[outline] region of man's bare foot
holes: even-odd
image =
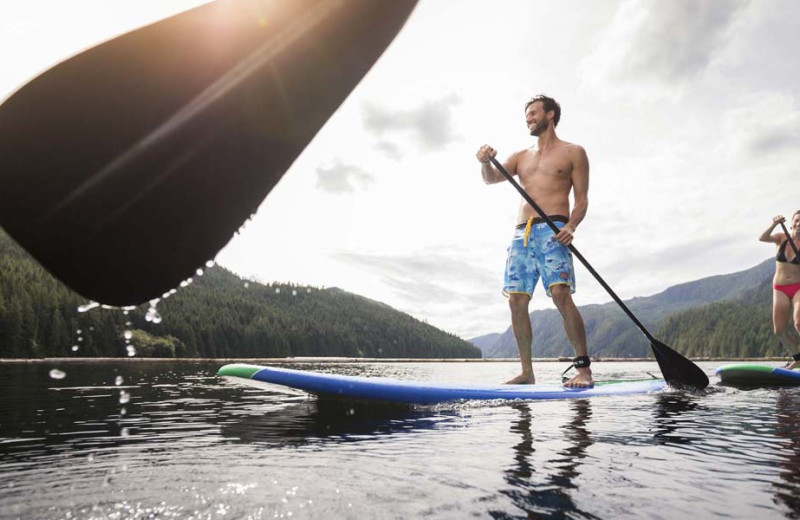
[[[795,369],[797,365],[797,361],[793,361],[784,367],[787,368],[785,369],[791,370]]]
[[[588,388],[593,386],[594,384],[591,370],[587,367],[588,368],[577,369],[578,373],[573,378],[568,381],[564,383],[564,387],[573,388]]]
[[[535,377],[533,373],[529,374],[523,373],[505,382],[504,384],[535,384]]]

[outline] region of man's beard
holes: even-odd
[[[531,129],[530,134],[530,135],[534,136],[538,136],[542,133],[547,129],[547,124],[543,122],[542,122],[540,123],[539,123]]]

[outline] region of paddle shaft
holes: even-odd
[[[584,266],[595,278],[647,338],[652,344],[657,342],[655,338],[624,303],[584,257],[572,244],[567,246],[571,252],[575,255]],[[491,162],[533,208],[555,233],[557,234],[560,230],[529,195],[512,177],[505,169],[496,158],[490,157]]]
[[[794,252],[796,256],[796,258],[800,258],[800,254],[797,247],[792,238],[788,230],[783,222],[779,222],[783,230],[787,237],[788,241]]]

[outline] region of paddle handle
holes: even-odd
[[[594,277],[626,314],[635,324],[651,343],[656,343],[655,338],[630,310],[592,266],[574,246],[571,244],[567,246],[574,255]],[[533,208],[551,229],[557,234],[560,230],[523,188],[518,184],[495,157],[490,157],[491,162]]]
[[[782,228],[784,233],[786,234],[788,241],[794,252],[796,257],[800,257],[800,253],[798,253],[798,249],[793,240],[788,230],[783,222],[779,222]]]

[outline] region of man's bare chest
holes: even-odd
[[[573,168],[571,160],[563,155],[559,154],[546,155],[538,154],[532,154],[520,160],[517,173],[520,179],[531,182],[544,181],[564,181],[568,182],[571,178]]]

